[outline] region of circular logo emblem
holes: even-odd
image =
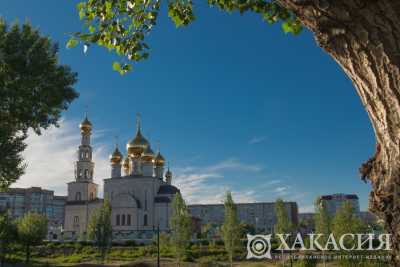
[[[272,258],[271,255],[271,235],[252,235],[248,234],[247,237],[247,259],[254,258],[258,259],[267,258]]]

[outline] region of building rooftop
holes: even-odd
[[[333,194],[331,195],[325,195],[321,196],[321,199],[324,200],[343,199],[353,199],[357,200],[359,199],[357,195],[355,194]]]

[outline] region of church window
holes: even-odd
[[[85,174],[84,177],[87,178],[88,178],[89,174],[89,172],[86,168],[85,170]]]
[[[85,158],[88,159],[89,157],[89,153],[87,152],[85,152]]]
[[[78,177],[82,177],[82,171],[83,170],[79,169],[79,173]]]
[[[121,225],[124,226],[125,224],[125,219],[126,217],[124,213],[122,216],[122,221]]]
[[[116,225],[119,226],[120,224],[120,217],[119,213],[116,217]]]
[[[78,192],[77,191],[75,199],[76,201],[80,201],[81,199],[81,194],[82,193]]]
[[[145,214],[143,220],[143,225],[146,226],[148,225],[148,218],[147,214]]]
[[[80,154],[81,161],[83,158],[84,160],[84,154],[83,150]]]
[[[127,216],[127,225],[130,226],[131,224],[131,216],[129,213]]]
[[[147,210],[147,190],[145,190],[145,205],[144,209]]]

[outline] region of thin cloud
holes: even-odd
[[[26,141],[28,145],[23,154],[27,167],[26,172],[12,187],[26,187],[37,186],[48,189],[54,190],[56,194],[66,195],[67,191],[67,183],[74,180],[74,166],[77,156],[77,151],[80,141],[80,134],[78,126],[78,122],[62,120],[59,128],[51,127],[45,131],[40,135],[30,132]],[[95,164],[95,168],[94,172],[95,182],[102,186],[102,179],[109,177],[109,163],[107,159],[107,150],[105,144],[96,144],[95,139],[102,134],[98,131],[92,139],[93,149],[93,157]]]
[[[263,169],[260,166],[252,164],[247,164],[231,158],[217,163],[213,165],[200,167],[194,166],[189,166],[176,168],[176,176],[173,180],[173,182],[181,191],[184,197],[189,204],[200,204],[222,203],[227,191],[231,191],[236,202],[255,202],[255,191],[246,189],[240,190],[236,190],[224,180],[226,176],[226,172],[233,171],[237,171],[251,173],[259,172]],[[224,185],[218,185],[215,180],[221,181]]]
[[[251,145],[258,144],[263,142],[267,139],[266,138],[265,136],[255,136],[251,138],[248,143]]]
[[[260,165],[243,163],[238,160],[234,158],[230,158],[230,159],[225,160],[212,166],[207,167],[207,170],[212,171],[229,171],[227,170],[233,171],[254,172],[258,172],[262,171],[262,167]]]
[[[287,186],[278,186],[280,187],[276,187],[273,191],[278,197],[284,197],[290,194],[291,192],[289,191],[289,187]]]
[[[270,181],[269,181],[263,184],[262,186],[265,187],[269,187],[282,183],[282,181],[280,180],[272,180]]]

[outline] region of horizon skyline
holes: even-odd
[[[103,198],[103,180],[112,177],[104,173],[111,173],[111,167],[105,147],[103,143],[100,143],[100,147],[96,148],[96,144],[92,141],[92,145],[94,154],[95,171],[94,172],[94,180],[99,186],[99,196]],[[237,197],[233,190],[232,195],[236,204],[257,203],[274,203],[279,198],[283,199],[286,202],[293,202],[297,203],[299,213],[307,213],[314,212],[314,204],[306,206],[298,204],[299,201],[291,199],[287,199],[283,196],[279,196],[275,199],[266,201],[267,200],[251,199],[251,192],[247,193],[247,198],[241,194]],[[65,179],[65,184],[59,186],[46,188],[44,186],[26,183],[25,181],[18,180],[14,185],[22,185],[16,188],[38,187],[54,191],[54,194],[60,196],[66,196],[67,182],[73,181],[73,165],[72,167],[70,180]],[[230,163],[231,167],[246,168],[252,171],[258,171],[262,169],[262,166],[251,165],[241,166],[234,158],[221,163],[220,167],[215,166],[214,169],[218,169],[225,164],[227,168]],[[225,191],[217,197],[221,199],[214,198],[214,202],[209,202],[201,203],[196,196],[196,192],[190,197],[196,199],[194,203],[190,202],[187,202],[188,205],[216,205],[223,204],[224,196],[227,191]],[[76,128],[76,136],[74,137],[68,135],[68,140],[74,140],[77,144],[74,151],[74,155],[77,153],[80,137],[78,122],[75,122]],[[357,193],[349,192],[332,192],[327,194],[322,194],[315,196],[314,201],[318,197],[326,195],[343,194],[347,195],[356,194],[360,202],[360,207],[364,206]],[[100,130],[97,134],[95,129],[92,135],[92,140],[95,140],[101,137],[108,130]],[[119,139],[118,147],[124,156],[125,147]],[[100,166],[101,177],[97,176],[96,165],[97,160],[100,162]],[[277,180],[271,180],[266,182],[270,185],[275,185],[281,182]],[[62,126],[59,128],[52,127],[48,133],[50,135],[61,128]],[[31,158],[30,150],[37,150],[33,143],[33,147],[26,152],[28,158]],[[182,185],[186,189],[188,187],[184,185],[176,184],[173,176],[173,182],[180,190]],[[47,137],[34,135],[29,135],[41,139],[45,139],[47,143]],[[61,125],[65,124],[65,120],[61,120]],[[52,136],[51,140],[56,140],[57,137]],[[111,153],[113,149],[111,147],[107,153]],[[368,209],[361,208],[361,211],[368,211]],[[167,161],[166,169],[170,164],[168,160]],[[175,176],[173,165],[171,169]],[[27,175],[30,176],[30,174],[24,174],[21,178]],[[181,192],[184,197],[186,192]],[[75,162],[76,158],[75,158],[70,161]],[[185,169],[177,167],[178,170]],[[90,116],[84,115],[88,117],[90,122]],[[184,182],[181,178],[179,182]],[[276,187],[278,192],[280,187]],[[127,139],[125,143],[130,142]],[[239,202],[235,200],[239,198]],[[10,187],[15,189],[15,186]]]

